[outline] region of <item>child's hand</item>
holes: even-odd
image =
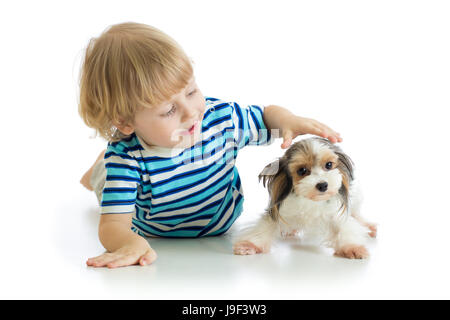
[[[134,242],[126,245],[115,251],[111,253],[107,252],[97,257],[87,259],[87,265],[95,267],[104,267],[113,268],[139,264],[142,266],[147,265],[152,263],[156,260],[157,256],[155,251],[151,248],[147,241],[141,237],[142,241]]]
[[[283,142],[280,148],[287,149],[291,144],[293,139],[299,135],[304,134],[313,134],[327,139],[334,143],[343,141],[339,133],[336,132],[327,126],[313,119],[310,119],[297,116],[293,116],[288,121],[284,122],[284,126],[281,128],[283,138]]]

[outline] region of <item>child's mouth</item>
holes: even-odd
[[[186,130],[184,134],[187,135],[192,135],[197,127],[199,122],[197,120],[192,127],[190,127],[187,131]]]

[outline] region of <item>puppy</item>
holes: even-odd
[[[264,214],[254,226],[243,231],[234,242],[233,250],[236,255],[247,255],[268,252],[275,237],[280,234],[285,237],[295,235],[300,232],[304,236],[319,237],[325,245],[334,249],[335,255],[352,259],[360,259],[367,258],[369,254],[365,246],[369,236],[376,237],[377,228],[375,224],[366,222],[360,215],[361,194],[354,180],[353,161],[337,146],[332,144],[326,139],[314,137],[294,143],[285,153],[283,157],[265,167],[258,177],[268,189],[270,197],[269,205]]]

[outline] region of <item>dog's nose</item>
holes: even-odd
[[[318,183],[316,186],[317,189],[321,192],[325,192],[327,190],[328,184],[327,182],[320,182],[322,183]]]

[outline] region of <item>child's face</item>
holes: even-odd
[[[193,76],[188,85],[179,92],[173,96],[171,100],[165,102],[153,108],[142,108],[136,115],[133,127],[134,132],[147,144],[151,146],[157,146],[171,148],[186,148],[191,146],[196,143],[201,131],[201,125],[206,104],[204,97],[197,85]]]

